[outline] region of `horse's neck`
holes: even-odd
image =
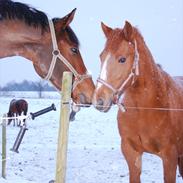
[[[144,83],[150,87],[153,85],[150,83],[155,81],[157,76],[159,73],[158,67],[157,66],[150,51],[143,40],[143,39],[140,35],[137,41],[138,49],[137,47],[139,54],[139,69],[140,67],[139,80],[141,86],[143,82]]]
[[[0,58],[8,57],[9,56],[13,56],[17,55],[18,56],[22,56],[30,60],[34,60],[35,55],[39,46],[39,43],[42,43],[42,33],[40,29],[29,26],[19,21],[10,21],[6,21],[0,22],[0,37],[1,35],[0,42]]]
[[[0,21],[0,58],[3,58],[13,56],[21,56],[33,62],[35,68],[37,73],[42,77],[43,77],[43,73],[47,73],[48,68],[45,66],[49,65],[50,60],[51,62],[52,53],[51,55],[52,49],[52,45],[51,38],[49,32],[44,31],[46,32],[43,33],[41,28],[39,27],[36,28],[32,26],[29,26],[23,22],[16,20],[8,20],[4,21]]]
[[[159,97],[159,93],[161,92],[160,88],[162,87],[160,81],[160,77],[162,77],[162,73],[158,67],[157,67],[151,54],[143,39],[141,35],[140,34],[136,40],[137,42],[137,47],[139,54],[139,76],[137,76],[137,79],[133,86],[129,88],[127,92],[125,93],[128,95],[128,99],[132,97],[132,101],[135,101],[136,105],[138,103],[146,102],[147,104],[149,99],[150,100],[155,97]]]
[[[36,28],[32,26],[29,26],[23,22],[22,22],[18,20],[8,20],[4,21],[0,21],[0,58],[3,58],[13,56],[21,56],[33,62],[34,67],[39,76],[43,78],[45,77],[48,71],[52,58],[52,54],[51,54],[53,50],[52,46],[52,42],[51,38],[50,33],[46,31],[42,32],[43,30],[39,27]],[[60,89],[60,79],[57,78],[62,78],[62,71],[66,68],[62,67],[62,62],[57,62],[57,64],[54,70],[54,74],[50,80],[56,87]]]

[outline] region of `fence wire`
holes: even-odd
[[[129,109],[144,110],[153,110],[168,111],[183,111],[183,108],[172,108],[158,107],[141,107],[129,106],[125,106],[124,104],[124,108]],[[88,107],[93,106],[92,104],[72,104],[79,107]],[[119,107],[116,105],[111,105],[113,106],[109,105],[103,105],[105,106],[98,105],[94,105],[94,107],[105,107],[103,108],[108,107]]]

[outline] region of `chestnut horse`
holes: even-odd
[[[91,104],[91,102],[94,89],[94,85],[90,75],[89,75],[85,66],[82,59],[79,49],[79,43],[78,39],[73,31],[70,26],[70,24],[74,17],[75,9],[63,18],[55,18],[49,21],[46,14],[40,11],[25,4],[18,2],[14,2],[10,0],[1,0],[0,3],[0,58],[12,56],[21,56],[31,60],[36,71],[40,77],[50,81],[58,90],[61,90],[62,75],[64,71],[71,71],[74,76],[73,83],[72,98],[75,103]]]
[[[7,114],[8,117],[14,117],[14,115],[17,116],[19,116],[23,114],[23,115],[27,115],[28,108],[28,104],[26,100],[22,99],[16,100],[17,99],[12,99],[9,106],[9,110]],[[14,127],[15,125],[15,121],[17,121],[17,126],[20,126],[20,124],[18,120],[13,120],[14,122]],[[12,119],[9,119],[8,122],[8,126],[11,123]],[[25,123],[25,120],[24,121]]]
[[[140,183],[140,179],[142,163],[142,156],[143,152],[153,153],[162,159],[164,172],[164,183],[176,183],[176,169],[178,164],[180,173],[183,178],[183,81],[181,77],[175,77],[173,78],[164,71],[156,64],[142,36],[136,28],[126,21],[124,28],[120,29],[120,28],[113,29],[102,23],[102,28],[107,40],[105,47],[100,56],[101,60],[101,68],[100,77],[97,81],[96,88],[94,92],[93,101],[94,106],[99,110],[103,112],[107,112],[114,101],[119,105],[118,115],[118,126],[121,137],[121,148],[129,168],[129,177],[130,183]]]

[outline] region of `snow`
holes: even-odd
[[[128,173],[128,167],[120,149],[120,138],[118,132],[116,119],[117,107],[113,107],[108,113],[100,113],[92,107],[90,108],[82,109],[76,116],[76,120],[70,123],[67,163],[67,174],[66,183],[128,183],[129,174]],[[40,99],[36,99],[26,98],[29,104],[29,112],[35,112],[49,106],[54,102],[58,111],[53,111],[41,116],[33,121],[28,121],[28,129],[20,146],[18,154],[10,151],[17,135],[19,131],[19,127],[13,127],[13,125],[7,126],[7,179],[0,178],[0,183],[46,183],[55,178],[56,154],[60,108],[60,101],[58,98]],[[145,153],[143,156],[143,166],[141,178],[142,183],[159,183],[163,182],[163,173],[161,160],[157,156]],[[11,98],[6,98],[0,97],[0,116],[7,112]],[[177,172],[177,183],[183,182],[182,181]],[[1,134],[1,127],[0,129],[0,136]]]

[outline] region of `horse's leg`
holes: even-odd
[[[173,146],[168,148],[167,148],[163,151],[161,153],[161,157],[163,161],[164,177],[164,183],[176,183],[176,172],[178,161],[177,151],[175,146]]]
[[[12,120],[13,119],[8,119],[8,123],[6,124],[10,125]],[[7,117],[12,117],[11,114],[12,113],[8,113]]]
[[[179,157],[178,160],[179,172],[183,179],[183,156]]]
[[[10,125],[12,120],[10,119],[8,119],[8,125]]]
[[[28,108],[27,104],[23,112],[24,116],[28,115],[27,114]],[[25,124],[26,119],[23,120],[24,124]]]
[[[15,121],[15,126],[18,126],[18,118],[16,118]],[[20,116],[19,115],[19,113],[16,113],[16,117]]]
[[[13,119],[13,125],[14,127],[16,123],[16,119]],[[14,117],[17,117],[17,115],[18,114],[14,113]]]
[[[7,114],[7,117],[11,117],[11,114],[10,109]],[[7,125],[10,125],[11,121],[11,119],[8,119],[8,121]]]
[[[128,142],[123,141],[121,145],[122,149],[122,151],[127,162],[129,170],[129,182],[132,183],[140,183],[140,178],[142,163],[142,152],[139,152],[132,147]]]
[[[17,119],[17,126],[19,127],[21,124],[21,120]],[[22,113],[20,112],[19,111],[18,116],[22,116]]]

